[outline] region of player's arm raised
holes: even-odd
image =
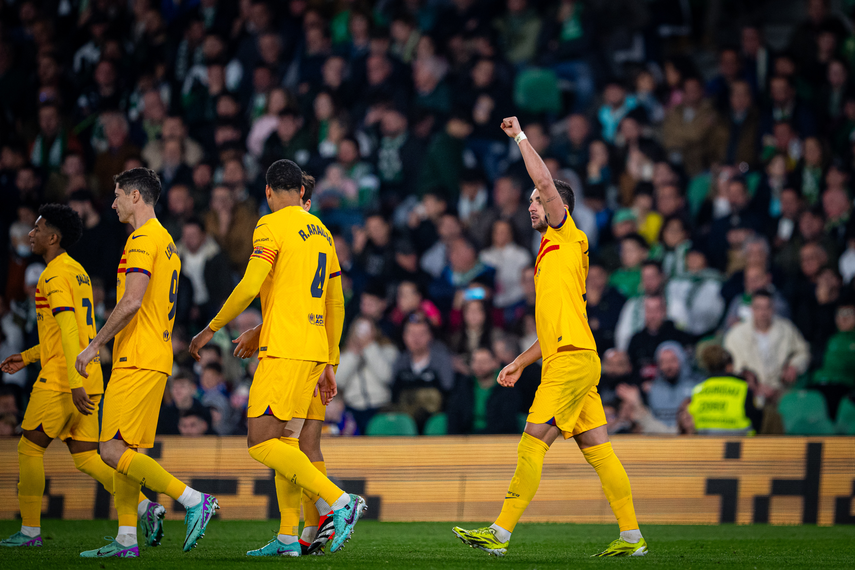
[[[520,377],[525,368],[542,358],[542,353],[539,340],[536,340],[527,350],[520,354],[517,358],[502,369],[497,380],[500,385],[506,387],[513,387]]]
[[[508,136],[517,142],[528,173],[538,191],[547,216],[547,220],[550,225],[558,226],[564,218],[565,212],[563,202],[555,186],[551,174],[541,158],[526,138],[519,124],[517,117],[510,117],[503,120],[501,128]]]
[[[245,274],[228,298],[221,309],[208,326],[199,333],[192,339],[189,349],[191,356],[198,361],[199,357],[199,350],[208,343],[216,332],[244,311],[260,292],[263,283],[272,268],[271,262],[253,255],[250,259]]]
[[[76,357],[75,368],[82,377],[88,378],[86,367],[97,355],[99,350],[119,332],[129,324],[140,308],[150,280],[149,275],[143,272],[135,272],[126,274],[124,294],[101,329],[87,347]]]

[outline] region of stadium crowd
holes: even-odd
[[[757,433],[784,433],[778,401],[796,387],[822,393],[830,420],[855,389],[855,225],[852,215],[855,164],[855,32],[847,14],[831,10],[825,0],[809,0],[785,47],[772,49],[761,25],[740,12],[715,41],[700,39],[699,25],[681,1],[474,0],[284,1],[24,0],[0,4],[0,359],[37,344],[33,293],[44,264],[30,253],[28,236],[41,202],[67,202],[85,221],[84,238],[69,252],[92,276],[99,327],[116,303],[113,281],[127,232],[111,210],[114,174],[141,164],[157,171],[164,186],[157,213],[177,244],[182,263],[174,337],[175,364],[161,411],[159,434],[246,434],[245,405],[257,361],[233,358],[234,339],[262,319],[252,308],[218,333],[195,363],[187,353],[189,339],[210,321],[243,273],[256,221],[265,214],[264,173],[272,161],[288,157],[316,178],[311,208],[334,234],[347,304],[337,397],[327,410],[328,433],[363,435],[377,412],[405,412],[423,432],[434,415],[445,412],[448,433],[518,433],[539,382],[538,367],[527,368],[516,390],[498,388],[496,373],[534,340],[534,280],[539,242],[527,212],[531,184],[516,145],[498,128],[503,116],[518,115],[528,138],[557,178],[570,182],[577,194],[573,220],[589,237],[588,317],[604,365],[600,389],[613,433],[694,433],[691,393],[706,376],[736,375],[747,380],[746,414]],[[14,434],[37,372],[28,369],[1,378],[0,435]],[[714,50],[718,63],[704,66],[683,54]],[[101,361],[108,379],[111,357],[102,350]]]

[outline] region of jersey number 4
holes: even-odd
[[[314,298],[321,298],[323,295],[323,288],[326,277],[326,271],[327,257],[326,253],[320,252],[318,255],[318,264],[315,275],[310,287],[311,296]]]

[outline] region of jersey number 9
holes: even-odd
[[[173,272],[169,289],[169,302],[171,306],[170,310],[168,314],[168,320],[172,320],[174,318],[176,311],[176,303],[178,284],[178,273],[176,269]]]

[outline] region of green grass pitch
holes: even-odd
[[[114,535],[115,521],[43,521],[44,548],[0,549],[0,568],[52,570],[71,568],[195,569],[281,567],[286,566],[322,569],[463,569],[467,570],[496,569],[637,568],[720,569],[724,568],[755,569],[820,569],[849,567],[855,557],[855,534],[852,527],[740,526],[643,526],[651,551],[645,558],[601,559],[589,556],[605,547],[617,534],[616,525],[521,524],[516,530],[507,557],[496,559],[463,545],[451,532],[452,523],[385,523],[365,521],[359,523],[354,537],[341,552],[331,555],[298,559],[247,559],[244,551],[262,546],[278,529],[277,521],[223,521],[214,519],[196,550],[186,554],[181,551],[185,527],[179,522],[167,520],[165,542],[158,548],[142,548],[140,560],[85,560],[78,557],[80,550],[102,546],[102,536]],[[0,521],[0,535],[7,536],[19,530],[19,521]]]

